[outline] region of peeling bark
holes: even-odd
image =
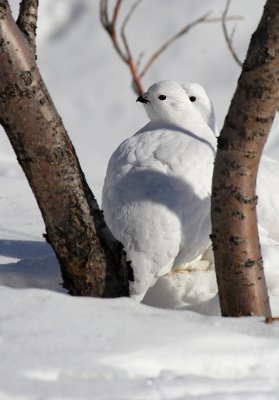
[[[53,247],[59,261],[65,288],[73,295],[84,295],[102,297],[128,296],[128,270],[122,245],[115,240],[105,224],[102,213],[85,180],[73,147],[36,66],[34,51],[12,18],[8,2],[0,0],[0,122],[3,126],[16,153],[19,162],[22,167],[38,203],[46,226],[47,239]]]
[[[252,37],[248,52],[228,114],[218,142],[218,150],[214,170],[212,190],[212,239],[214,251],[217,277],[222,315],[229,316],[270,315],[270,309],[264,274],[258,234],[256,211],[257,197],[255,192],[257,175],[261,154],[279,104],[279,0],[267,0],[263,15],[258,27]]]

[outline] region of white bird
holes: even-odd
[[[133,136],[124,141],[114,152],[109,162],[103,189],[102,204],[105,219],[114,236],[123,243],[128,258],[131,262],[134,274],[134,280],[130,286],[131,297],[139,301],[143,298],[149,287],[153,286],[159,277],[175,269],[188,268],[210,245],[209,235],[211,230],[210,217],[210,198],[212,174],[216,148],[216,137],[180,84],[174,81],[164,81],[153,85],[137,100],[143,103],[151,121]]]

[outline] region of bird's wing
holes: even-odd
[[[134,273],[134,281],[131,285],[131,294],[139,300],[143,297],[148,288],[153,285],[159,276],[170,271],[174,260],[179,251],[181,239],[181,232],[179,216],[173,210],[169,208],[173,191],[170,180],[166,174],[167,166],[156,158],[155,152],[158,144],[155,138],[134,136],[126,141],[114,152],[109,163],[103,190],[103,200],[102,204],[106,221],[115,237],[122,242],[126,251],[128,260],[132,260],[132,265]]]
[[[209,205],[203,201],[209,196],[211,179],[203,179],[200,172],[204,170],[205,149],[213,156],[212,148],[203,142],[195,142],[191,136],[187,137],[184,133],[160,128],[153,130],[145,131],[130,138],[121,144],[111,157],[108,168],[103,190],[103,208],[106,221],[114,236],[123,243],[127,254],[127,258],[131,260],[134,272],[134,281],[131,285],[131,292],[140,299],[155,282],[158,277],[172,269],[177,255],[183,251],[184,258],[191,259],[191,248],[195,247],[194,255],[199,255],[207,247],[199,249],[200,235],[209,242],[209,232],[203,233],[205,215],[209,215]]]

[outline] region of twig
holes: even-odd
[[[121,4],[122,4],[122,0],[117,0],[117,2],[114,9],[111,25],[114,27],[117,19],[118,17],[119,12]]]
[[[175,41],[180,37],[185,34],[193,27],[206,20],[210,13],[211,12],[208,12],[196,20],[185,26],[178,32],[164,43],[156,52],[154,52],[145,65],[142,70],[140,74],[140,78],[142,78],[150,67],[159,56]]]
[[[139,76],[142,78],[150,67],[159,56],[174,42],[179,38],[187,33],[194,27],[201,23],[206,23],[219,22],[223,19],[217,17],[213,18],[208,18],[211,12],[207,12],[207,13],[190,23],[185,26],[179,31],[164,43],[149,59],[143,68]],[[230,17],[226,18],[229,20],[233,20],[240,19],[242,18],[237,16],[235,17]]]
[[[133,79],[133,85],[134,89],[138,95],[141,95],[144,91],[140,81],[140,77],[138,76],[137,63],[134,62],[133,58],[128,42],[125,32],[125,30],[126,26],[130,19],[132,15],[142,0],[137,0],[133,5],[130,10],[123,22],[121,29],[121,35],[123,42],[127,55],[127,63],[129,66]]]
[[[121,35],[123,42],[127,55],[127,60],[132,59],[131,51],[130,50],[126,36],[125,31],[126,26],[128,23],[132,15],[136,9],[139,4],[142,0],[137,0],[133,5],[125,18],[121,27]]]
[[[227,0],[226,6],[222,15],[222,27],[224,35],[228,48],[237,64],[241,67],[242,67],[242,63],[237,54],[233,46],[233,36],[235,32],[235,27],[234,27],[230,36],[229,36],[226,24],[227,19],[228,21],[227,15],[229,8],[231,0]]]
[[[136,62],[136,66],[138,70],[140,66],[143,58],[145,54],[145,52],[143,51],[141,51]]]
[[[115,29],[116,20],[117,20],[119,14],[119,10],[122,2],[122,0],[118,0],[114,10],[112,21],[109,20],[108,13],[108,0],[101,0],[100,5],[100,16],[101,22],[104,28],[108,33],[112,41],[114,47],[121,59],[126,63],[127,63],[126,55],[124,53],[121,49],[120,44],[119,46],[118,40]]]
[[[108,1],[106,0],[101,0],[100,5],[100,19],[103,26],[106,30],[109,25],[108,15],[107,11],[108,5]]]
[[[121,59],[128,65],[133,81],[133,87],[137,94],[140,95],[143,93],[143,88],[139,79],[138,74],[136,63],[134,62],[125,32],[126,26],[135,10],[139,4],[143,0],[138,0],[134,3],[126,17],[122,25],[121,30],[121,36],[124,48],[124,52],[120,45],[118,37],[115,29],[117,21],[122,0],[117,0],[113,13],[111,21],[109,20],[108,13],[108,0],[101,0],[100,5],[100,16],[102,24],[105,29],[108,33],[117,52]]]
[[[36,54],[36,31],[37,27],[38,9],[38,0],[22,0],[20,4],[19,15],[17,20],[17,24],[19,28],[25,36],[29,42],[33,50],[34,54]]]
[[[215,18],[209,18],[210,12],[207,13],[186,25],[164,43],[158,50],[153,53],[140,71],[139,70],[140,62],[142,59],[142,52],[137,61],[134,60],[128,41],[125,31],[127,25],[136,9],[142,0],[137,0],[132,6],[124,20],[120,30],[121,34],[121,46],[116,30],[116,26],[119,15],[119,11],[123,0],[117,0],[113,12],[112,18],[110,21],[108,14],[108,0],[100,0],[100,17],[102,25],[108,33],[115,49],[122,60],[129,67],[135,92],[140,95],[144,92],[141,80],[151,66],[168,47],[179,38],[186,34],[194,27],[201,23],[213,23],[222,21],[225,17],[226,21],[239,19],[242,17],[227,17],[227,9],[225,15],[226,16]]]

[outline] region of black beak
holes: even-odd
[[[142,96],[141,94],[137,99],[136,101],[138,102],[138,101],[142,103],[150,103],[150,101]]]

